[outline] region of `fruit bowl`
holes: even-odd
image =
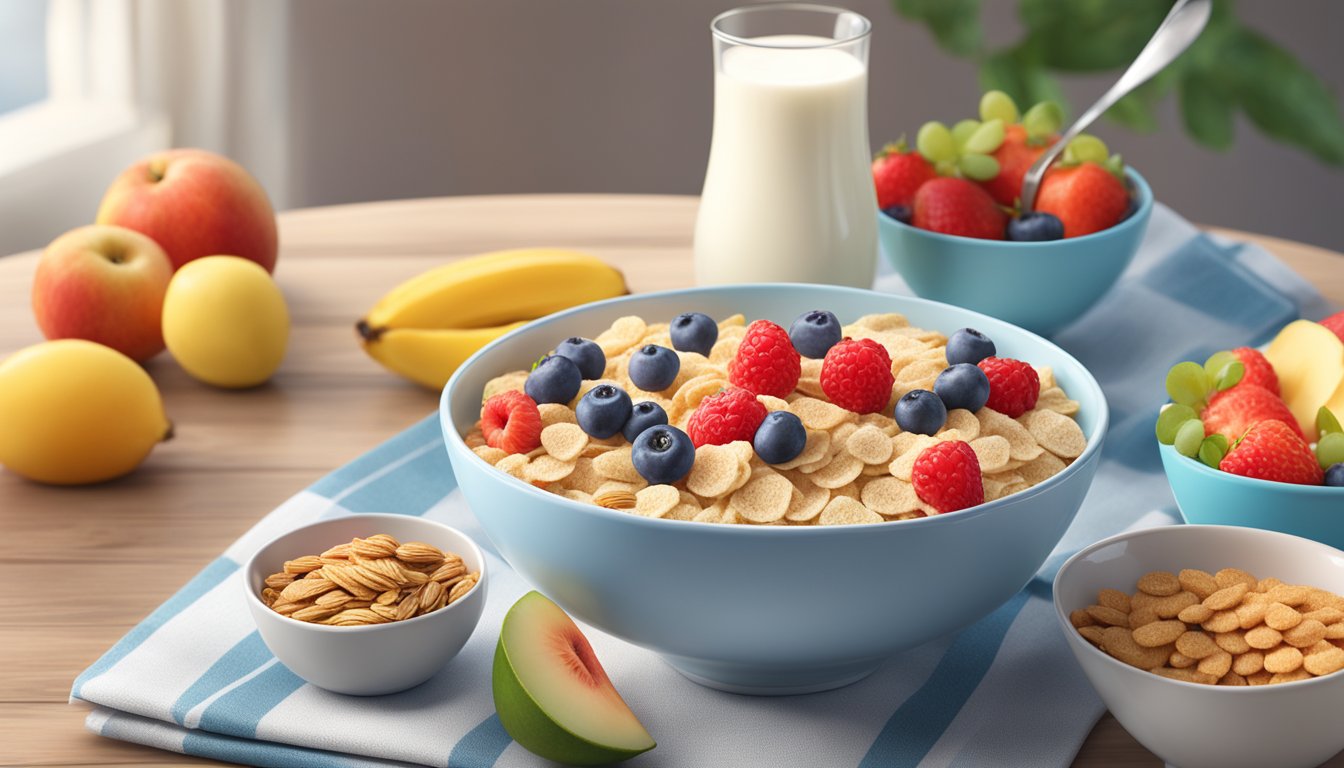
[[[1109,290],[1137,252],[1152,211],[1153,195],[1144,178],[1131,168],[1126,171],[1134,206],[1133,214],[1111,228],[1081,237],[1039,242],[1019,242],[980,239],[950,235],[920,229],[878,212],[881,251],[918,296],[988,314],[1040,334],[1052,334],[1083,314]]]
[[[534,322],[484,347],[455,373],[442,394],[440,414],[448,453],[462,492],[493,543],[519,573],[576,618],[658,654],[689,679],[720,689],[751,694],[795,694],[839,687],[867,676],[887,657],[973,623],[1007,600],[1032,578],[1070,524],[1094,476],[1109,415],[1104,396],[1088,370],[1057,346],[1008,323],[944,304],[847,288],[793,284],[726,286],[625,297],[562,312]],[[626,314],[669,319],[692,310],[720,318],[737,313],[784,323],[813,308],[831,308],[846,322],[867,313],[901,312],[916,326],[948,332],[970,325],[993,337],[1001,354],[1053,367],[1057,380],[1080,405],[1078,421],[1088,441],[1084,453],[1061,473],[1023,492],[961,511],[903,522],[800,527],[727,525],[647,518],[565,499],[504,474],[471,452],[462,437],[480,417],[483,388],[493,376],[524,367],[569,336],[592,336]]]

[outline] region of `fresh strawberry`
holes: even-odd
[[[694,446],[711,445],[720,445],[742,440],[750,442],[767,414],[767,410],[749,390],[738,388],[729,388],[705,398],[693,412],[687,424],[687,433]]]
[[[1323,471],[1313,453],[1301,436],[1295,423],[1271,419],[1254,423],[1221,461],[1219,467],[1222,471],[1247,477],[1294,484],[1319,485],[1323,484]]]
[[[872,169],[879,209],[885,210],[894,206],[911,206],[916,192],[923,183],[937,177],[934,166],[917,152],[907,150],[903,141],[887,145],[874,159]]]
[[[1022,182],[1026,172],[1039,156],[1053,142],[1042,139],[1037,142],[1028,138],[1027,132],[1021,124],[1010,124],[1005,127],[1005,137],[1003,143],[991,154],[999,163],[999,175],[980,183],[996,202],[1004,206],[1012,207],[1016,205],[1021,193]]]
[[[1240,381],[1236,386],[1249,385],[1254,385],[1262,387],[1276,396],[1280,396],[1280,389],[1277,376],[1272,366],[1262,353],[1255,349],[1247,347],[1240,347],[1229,351],[1243,364],[1245,373]]]
[[[990,385],[990,391],[986,406],[1013,418],[1017,418],[1034,407],[1039,395],[1040,387],[1038,374],[1030,364],[1011,358],[988,357],[978,363],[978,367],[985,373]]]
[[[508,390],[494,395],[483,403],[481,414],[481,429],[488,445],[512,454],[529,452],[540,446],[542,425],[538,406],[532,398],[516,390]]]
[[[912,224],[917,227],[946,234],[985,239],[1003,240],[1006,216],[987,192],[975,183],[966,179],[950,177],[941,177],[927,182],[920,187],[914,198]]]
[[[1077,237],[1106,229],[1118,223],[1124,216],[1129,204],[1129,195],[1122,181],[1105,168],[1093,162],[1086,162],[1072,167],[1053,167],[1047,172],[1038,193],[1034,209],[1054,214],[1064,225],[1066,238]]]
[[[755,320],[748,326],[737,351],[728,368],[730,383],[754,393],[783,398],[794,391],[801,374],[801,356],[792,345],[788,332],[780,326],[767,320]]]
[[[1265,420],[1277,420],[1289,425],[1299,438],[1304,438],[1300,428],[1289,408],[1277,395],[1261,386],[1251,383],[1243,382],[1227,390],[1214,393],[1201,413],[1200,418],[1204,423],[1206,435],[1222,434],[1231,442],[1241,437],[1252,425]]]
[[[891,398],[894,379],[891,369],[891,360],[886,348],[871,339],[844,339],[831,347],[825,355],[820,374],[820,386],[832,403],[853,412],[863,414],[880,412],[885,409]]]
[[[915,460],[912,471],[912,483],[918,498],[932,506],[942,514],[979,505],[984,501],[983,482],[977,455],[968,443],[958,440],[939,442],[923,450]]]
[[[1319,321],[1319,324],[1330,330],[1344,342],[1344,311],[1341,311]]]

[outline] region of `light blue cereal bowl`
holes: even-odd
[[[919,296],[988,314],[1040,334],[1053,334],[1083,314],[1110,289],[1134,257],[1145,232],[1153,206],[1153,193],[1143,177],[1130,168],[1127,173],[1136,210],[1128,218],[1107,230],[1080,237],[1044,242],[1018,242],[989,240],[948,235],[917,228],[879,212],[879,239],[882,252],[909,286]]]
[[[658,654],[686,677],[714,688],[750,694],[795,694],[836,688],[867,676],[889,656],[971,624],[1000,606],[1031,579],[1073,520],[1095,473],[1108,420],[1107,402],[1095,380],[1081,364],[1055,345],[1003,321],[933,302],[841,287],[784,284],[712,287],[618,298],[548,316],[498,339],[469,359],[446,384],[439,409],[447,450],[462,491],[492,543],[521,575],[578,619]],[[1063,472],[1022,493],[959,512],[903,522],[841,526],[739,526],[652,519],[568,500],[507,476],[472,453],[461,436],[478,421],[484,384],[498,374],[524,368],[567,336],[595,336],[619,317],[636,314],[656,323],[690,310],[721,318],[738,313],[787,325],[799,314],[815,308],[830,308],[846,323],[868,313],[901,312],[916,326],[948,332],[971,325],[992,337],[1001,354],[1051,366],[1060,385],[1080,403],[1079,422],[1089,442],[1084,453]]]
[[[1159,445],[1163,467],[1184,520],[1192,524],[1230,525],[1277,531],[1315,540],[1344,550],[1344,488],[1288,484],[1248,478],[1216,470],[1194,459],[1182,456],[1172,446]]]

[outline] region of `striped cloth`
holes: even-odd
[[[476,768],[543,764],[511,741],[494,713],[489,682],[492,655],[504,611],[530,587],[494,552],[457,490],[434,416],[430,417],[293,497],[262,520],[78,677],[71,697],[93,704],[87,727],[104,736],[237,763],[278,767],[419,765]],[[1158,208],[1139,256],[1113,292],[1055,339],[1090,368],[1105,389],[1113,420],[1092,492],[1056,553],[1029,586],[977,625],[890,659],[876,674],[843,689],[805,696],[760,699],[723,693],[690,683],[648,651],[625,644],[593,628],[584,628],[622,694],[660,744],[657,749],[630,762],[631,766],[1067,766],[1103,709],[1067,650],[1050,605],[1050,578],[1069,552],[1122,529],[1177,521],[1151,435],[1156,404],[1163,401],[1162,372],[1179,359],[1200,359],[1219,348],[1265,342],[1280,325],[1300,316],[1321,318],[1330,308],[1312,288],[1260,248],[1216,243],[1166,209]],[[343,697],[306,684],[273,658],[259,638],[242,599],[240,566],[259,545],[284,531],[323,517],[373,511],[424,515],[464,530],[485,548],[493,580],[482,622],[461,654],[430,682],[404,693],[380,698]],[[886,273],[877,282],[881,290],[906,292],[898,277]]]

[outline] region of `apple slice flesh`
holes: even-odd
[[[1344,384],[1344,343],[1330,330],[1314,322],[1298,319],[1284,327],[1266,349],[1265,354],[1279,379],[1282,396],[1309,441],[1316,440],[1316,414],[1321,406],[1334,402],[1335,396]]]
[[[655,742],[614,688],[588,641],[570,617],[549,599],[534,590],[520,598],[505,616],[495,655],[492,682],[496,710],[507,732],[523,747],[542,757],[571,765],[603,765],[627,759],[655,747]]]

